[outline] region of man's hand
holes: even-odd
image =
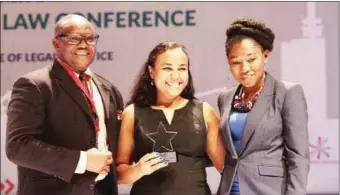
[[[109,172],[110,168],[110,166],[109,165],[113,163],[112,153],[108,151],[104,152],[100,152],[99,150],[95,148],[90,148],[86,153],[87,157],[86,170],[92,172],[94,172],[100,174],[106,174]]]

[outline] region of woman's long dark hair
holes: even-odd
[[[147,60],[144,64],[137,77],[131,94],[132,94],[130,99],[127,103],[127,105],[132,104],[132,103],[140,107],[145,107],[150,106],[156,104],[157,96],[156,86],[151,84],[152,80],[148,70],[148,66],[155,67],[155,63],[158,56],[167,51],[172,49],[181,48],[183,52],[187,55],[188,59],[188,69],[189,79],[187,85],[180,95],[182,97],[188,99],[195,99],[194,94],[195,92],[193,84],[192,77],[190,70],[190,62],[189,57],[184,46],[176,42],[172,42],[166,41],[158,44],[150,53]]]

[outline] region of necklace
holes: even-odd
[[[254,105],[256,101],[257,100],[260,93],[261,92],[264,85],[265,76],[264,76],[261,88],[253,95],[252,96],[249,100],[245,102],[244,99],[245,94],[242,86],[238,94],[235,95],[233,102],[233,107],[236,112],[238,112],[245,113],[250,112]]]

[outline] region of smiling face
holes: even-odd
[[[78,72],[84,72],[90,65],[94,59],[96,51],[96,46],[87,44],[83,39],[79,44],[71,44],[69,41],[68,36],[72,34],[73,35],[77,35],[81,37],[85,35],[89,36],[94,34],[94,30],[91,24],[84,18],[80,16],[73,17],[69,17],[63,20],[63,19],[56,25],[60,25],[56,29],[55,36],[62,35],[67,35],[59,38],[53,38],[53,44],[56,51],[56,56],[62,61],[68,65],[73,71]]]
[[[163,53],[157,56],[154,67],[148,66],[149,73],[156,87],[157,91],[157,99],[173,99],[177,98],[188,84],[189,77],[188,62],[188,58],[181,48],[175,48],[166,51]]]
[[[235,41],[234,43],[231,43],[231,46],[228,52],[228,61],[230,68],[232,74],[235,79],[246,88],[251,88],[256,86],[260,81],[263,77],[265,71],[264,66],[268,59],[269,51],[263,51],[262,47],[254,40],[250,38],[246,38],[244,39]]]

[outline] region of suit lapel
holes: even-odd
[[[105,113],[105,118],[108,119],[109,117],[110,95],[110,90],[108,86],[107,86],[102,82],[100,80],[94,73],[92,76],[92,78],[94,82],[97,87],[102,99],[103,104]]]
[[[92,74],[92,78],[101,96],[103,104],[105,115],[106,133],[108,134],[106,135],[108,146],[109,144],[110,151],[116,151],[115,146],[116,141],[115,141],[114,137],[115,137],[114,131],[118,131],[115,129],[116,128],[109,125],[111,124],[115,124],[115,122],[113,123],[108,120],[109,119],[112,121],[110,118],[110,109],[115,110],[115,105],[111,103],[113,107],[110,108],[110,95],[111,93],[110,86],[106,85],[105,82],[102,81],[101,78],[94,74]]]
[[[91,109],[90,108],[87,102],[86,98],[79,87],[76,84],[68,74],[63,68],[57,61],[55,61],[52,67],[51,74],[55,77],[58,82],[58,83],[66,92],[81,108],[84,112],[90,116],[92,115]]]
[[[267,111],[273,96],[274,84],[275,81],[273,77],[267,73],[265,82],[264,87],[251,111],[249,113],[241,141],[240,151],[239,152],[239,156],[241,156],[244,151],[254,132],[256,128],[256,127]]]
[[[231,109],[231,104],[235,93],[239,87],[235,87],[229,94],[227,94],[224,100],[225,101],[223,111],[223,113],[221,117],[221,122],[220,127],[221,125],[222,134],[224,138],[226,145],[230,152],[233,159],[237,159],[238,157],[232,141],[231,133],[229,125],[229,117]]]

